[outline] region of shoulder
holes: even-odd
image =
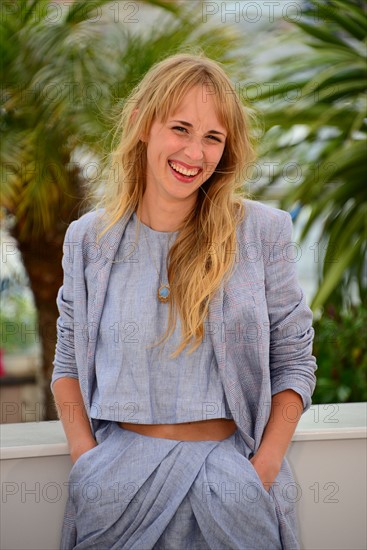
[[[98,210],[90,211],[71,223],[65,235],[64,244],[65,248],[75,250],[81,251],[86,263],[93,263],[97,265],[97,259],[102,261],[112,261],[118,248],[123,233],[130,216],[128,212],[111,225],[111,219],[103,208]]]
[[[98,209],[100,210],[91,211],[84,214],[78,219],[72,222],[69,226],[67,231],[66,236],[69,240],[74,239],[79,241],[86,237],[94,237],[102,230],[104,217],[104,209]]]
[[[259,202],[248,199],[243,199],[244,209],[244,216],[238,227],[239,237],[247,241],[253,238],[270,241],[274,241],[278,240],[283,231],[290,233],[292,229],[292,223],[290,214],[284,211]]]

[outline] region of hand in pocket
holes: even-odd
[[[266,491],[269,491],[274,481],[280,470],[281,465],[276,460],[271,457],[263,457],[259,454],[261,453],[257,453],[249,459],[256,472],[262,484]]]
[[[73,463],[74,465],[78,459],[84,454],[98,445],[94,438],[86,440],[78,441],[70,450],[70,456]]]

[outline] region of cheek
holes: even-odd
[[[218,165],[223,155],[224,151],[224,149],[220,150],[222,151],[216,151],[212,153],[208,159],[208,171],[210,172],[214,172],[214,171]]]
[[[179,151],[185,147],[185,143],[183,139],[176,136],[170,136],[169,139],[166,139],[166,147],[169,152],[172,153]]]
[[[225,150],[225,144],[221,149],[221,151],[219,153],[218,163],[219,163],[224,154]]]

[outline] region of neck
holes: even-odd
[[[155,198],[153,202],[144,194],[141,206],[138,209],[137,213],[140,220],[154,230],[165,232],[173,232],[178,230],[186,216],[188,215],[194,204],[186,205],[178,203],[169,203]]]

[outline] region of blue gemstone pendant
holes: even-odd
[[[158,298],[160,302],[165,303],[169,301],[170,289],[169,285],[161,285],[158,290],[157,295],[158,293]]]

